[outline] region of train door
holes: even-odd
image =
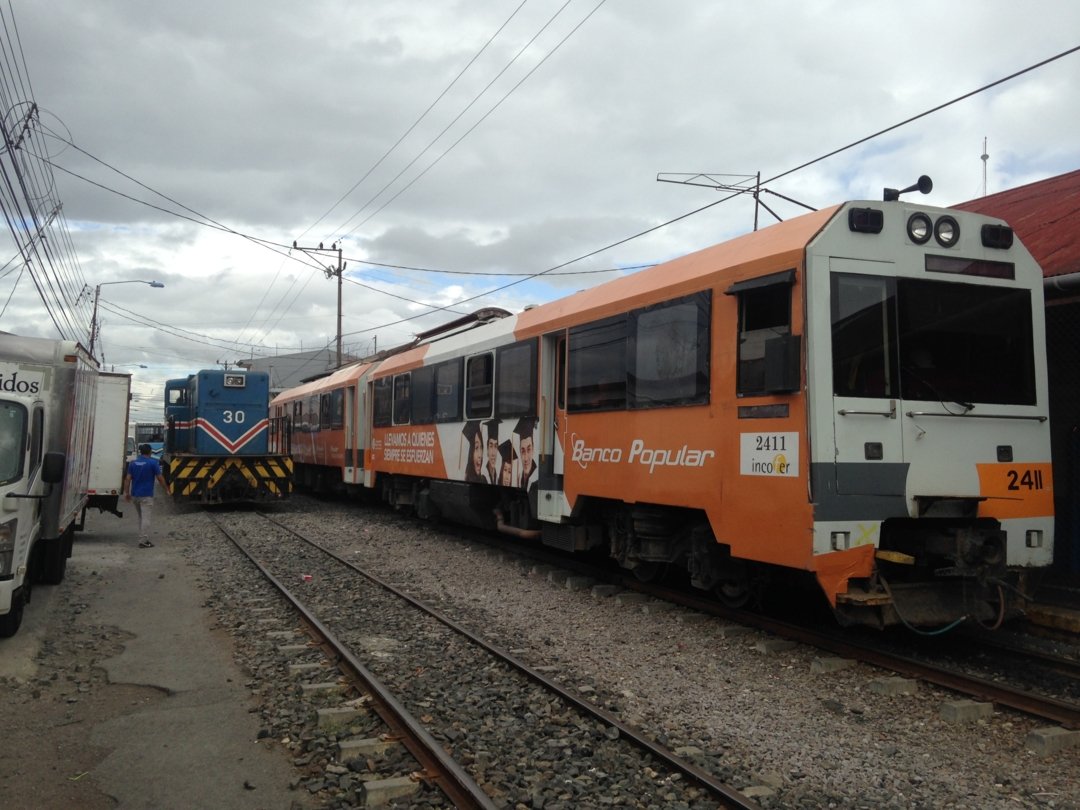
[[[189,378],[167,380],[165,390],[165,453],[171,456],[179,453],[192,451],[193,431],[190,386]],[[140,426],[136,426],[136,442],[140,444],[147,440],[140,435]]]
[[[362,431],[359,452],[365,454],[373,451],[373,420],[374,400],[373,381],[359,381],[357,391],[360,398],[360,420],[359,430]],[[362,458],[360,464],[362,468],[362,484],[369,489],[375,486],[375,475],[371,465],[366,458]]]
[[[830,262],[830,294],[834,433],[835,441],[835,490],[837,494],[904,497],[907,469],[905,461],[899,361],[900,357],[896,339],[896,280],[881,273],[892,268],[892,263],[858,261],[831,257]]]
[[[359,407],[358,384],[349,384],[344,387],[344,448],[343,477],[344,483],[359,483],[359,473],[363,466],[363,459],[358,450],[359,446]]]
[[[540,415],[541,433],[540,439],[544,454],[540,490],[538,495],[537,514],[540,519],[558,522],[571,513],[563,489],[563,481],[565,454],[564,450],[567,433],[567,423],[565,394],[566,386],[566,360],[567,342],[565,330],[545,335],[542,340],[540,369],[542,390]]]

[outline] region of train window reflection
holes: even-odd
[[[1031,296],[1027,290],[902,278],[894,279],[852,274],[833,274],[832,283],[833,386],[836,396],[895,398],[944,402],[1031,405],[1036,404]]]
[[[331,391],[330,420],[330,429],[343,429],[344,425],[344,388],[338,388]]]
[[[630,407],[637,408],[706,403],[709,397],[709,328],[711,301],[709,292],[703,292],[631,313],[629,357],[632,361],[628,379]]]
[[[914,279],[898,279],[897,290],[901,396],[906,399],[937,401],[1025,405],[1036,405],[1032,319],[1030,293],[1026,290]]]
[[[393,407],[393,392],[392,385],[393,381],[391,377],[383,377],[374,381],[373,388],[373,425],[379,427],[384,427],[392,424]]]
[[[791,288],[789,283],[777,283],[760,287],[743,289],[739,293],[739,346],[737,391],[739,395],[767,394],[765,366],[767,340],[791,334]]]
[[[393,400],[393,424],[409,424],[411,417],[411,373],[404,373],[394,377]]]
[[[463,361],[459,358],[454,360],[438,365],[435,372],[435,420],[439,422],[454,421],[460,421],[462,413],[462,398],[461,394]]]
[[[530,340],[498,349],[498,362],[496,415],[501,418],[536,416],[537,377],[536,372],[536,340]]]
[[[465,412],[468,419],[491,417],[493,394],[494,358],[488,353],[469,358],[466,371],[467,379]]]
[[[434,421],[433,399],[434,395],[434,366],[416,368],[412,373],[412,424],[428,424]]]
[[[627,317],[622,315],[570,329],[569,339],[568,378],[568,411],[580,411],[623,409],[626,405],[627,337]]]
[[[861,275],[833,274],[831,287],[832,305],[833,366],[834,392],[840,396],[889,398],[897,396],[894,385],[896,376],[894,283],[892,279]]]

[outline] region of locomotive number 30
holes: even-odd
[[[223,413],[223,422],[227,424],[242,424],[245,420],[245,412],[241,410],[237,411],[225,410]]]

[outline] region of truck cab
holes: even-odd
[[[0,333],[0,638],[17,633],[34,584],[59,584],[64,577],[80,512],[86,506],[98,373],[96,361],[75,341],[28,338]]]

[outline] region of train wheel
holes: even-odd
[[[745,578],[734,580],[724,580],[717,583],[714,587],[714,593],[726,607],[735,609],[744,607],[750,601],[753,591],[749,581]]]
[[[664,570],[666,564],[654,561],[652,562],[638,562],[631,570],[637,580],[646,583],[655,581],[660,577]]]

